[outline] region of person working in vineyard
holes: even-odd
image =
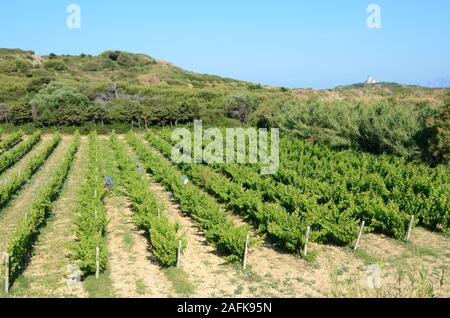
[[[143,169],[141,164],[140,163],[137,167],[137,170],[139,174],[142,174],[143,173]]]
[[[111,178],[106,176],[103,176],[103,179],[105,183],[105,188],[110,195],[111,193],[111,189],[113,182]]]

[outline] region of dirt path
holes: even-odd
[[[69,146],[64,140],[70,137],[65,137],[60,143],[48,159],[40,170],[36,172],[30,180],[13,200],[9,204],[9,205],[0,212],[0,254],[3,259],[8,243],[15,231],[20,219],[25,217],[26,211],[31,207],[35,193],[38,193],[47,180],[49,176],[61,161]]]
[[[86,137],[82,137],[80,147],[73,164],[61,196],[55,204],[51,215],[45,227],[41,232],[34,248],[34,252],[29,265],[24,273],[17,281],[13,290],[14,296],[29,297],[49,297],[53,298],[72,297],[87,297],[83,289],[81,284],[68,288],[66,280],[67,272],[67,267],[71,262],[69,258],[70,250],[68,245],[75,240],[74,234],[75,228],[74,221],[76,214],[74,210],[76,207],[78,196],[78,192],[85,179],[87,164],[87,152],[88,142]],[[70,140],[64,140],[64,142],[70,144]]]
[[[145,232],[139,229],[134,222],[133,217],[133,212],[127,199],[117,193],[119,189],[116,189],[112,195],[106,198],[105,203],[107,210],[107,216],[109,220],[107,231],[108,252],[109,256],[108,261],[109,274],[115,296],[120,297],[151,298],[164,298],[176,296],[171,283],[165,276],[150,250],[150,246],[147,238]],[[105,136],[101,136],[104,154],[107,159],[115,162],[111,148],[108,143],[110,139]],[[118,175],[117,166],[114,164],[109,166],[109,173],[114,179],[119,180]]]
[[[133,213],[129,207],[125,199],[121,197],[114,196],[106,199],[109,221],[108,228],[108,245],[110,276],[112,280],[115,294],[119,297],[138,297],[147,298],[170,297],[174,296],[170,282],[167,280],[154,259],[150,251],[148,242],[142,230],[137,229],[133,221]]]
[[[154,193],[158,200],[163,205],[168,218],[174,223],[179,223],[182,227],[182,232],[187,240],[187,249],[182,257],[181,265],[183,269],[188,275],[195,288],[194,293],[189,296],[202,298],[207,297],[223,297],[228,296],[233,297],[239,290],[240,283],[243,279],[236,269],[225,261],[222,257],[218,256],[216,250],[208,244],[204,236],[190,217],[182,212],[176,202],[172,201],[163,186],[157,183],[152,183],[150,190]]]
[[[180,224],[182,228],[182,232],[186,238],[188,247],[182,257],[181,267],[187,274],[194,287],[194,292],[189,296],[198,298],[209,297],[223,297],[228,296],[232,297],[236,292],[240,292],[240,282],[242,279],[234,267],[227,263],[222,257],[218,256],[216,250],[208,244],[205,237],[192,219],[186,214],[182,212],[179,206],[161,184],[154,182],[153,178],[147,176],[151,182],[149,191],[153,192],[158,200],[164,207],[164,211],[171,222]],[[138,162],[137,157],[128,144],[125,143],[128,154],[132,159]]]

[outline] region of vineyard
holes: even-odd
[[[92,131],[89,135],[34,132],[26,135],[23,131],[0,134],[0,297],[259,297],[449,297],[450,225],[450,172],[447,166],[430,167],[423,164],[409,163],[397,157],[387,155],[377,156],[350,150],[338,151],[286,136],[281,138],[280,169],[273,175],[261,175],[259,164],[175,164],[170,159],[174,145],[170,129],[151,129],[144,132],[102,135]],[[374,267],[380,271],[380,286],[372,287],[367,282]]]

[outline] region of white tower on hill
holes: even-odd
[[[371,76],[368,76],[368,78],[366,82],[364,83],[367,84],[374,84],[378,83],[378,82],[374,80]]]

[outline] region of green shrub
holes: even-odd
[[[52,59],[45,62],[44,63],[44,68],[48,70],[58,71],[58,72],[67,70],[68,68],[66,64],[61,60]]]
[[[80,125],[86,120],[86,112],[90,104],[89,99],[84,95],[70,87],[54,83],[51,83],[37,93],[30,101],[30,105],[32,106],[32,113],[34,121],[37,125],[43,126],[56,125]]]
[[[377,154],[389,153],[401,156],[411,157],[419,150],[415,138],[421,129],[418,113],[411,107],[400,105],[392,105],[385,102],[375,102],[360,104],[352,104],[347,102],[331,103],[313,101],[305,103],[293,103],[282,109],[273,120],[273,124],[278,126],[285,131],[296,135],[301,138],[308,139],[339,148],[351,147]]]

